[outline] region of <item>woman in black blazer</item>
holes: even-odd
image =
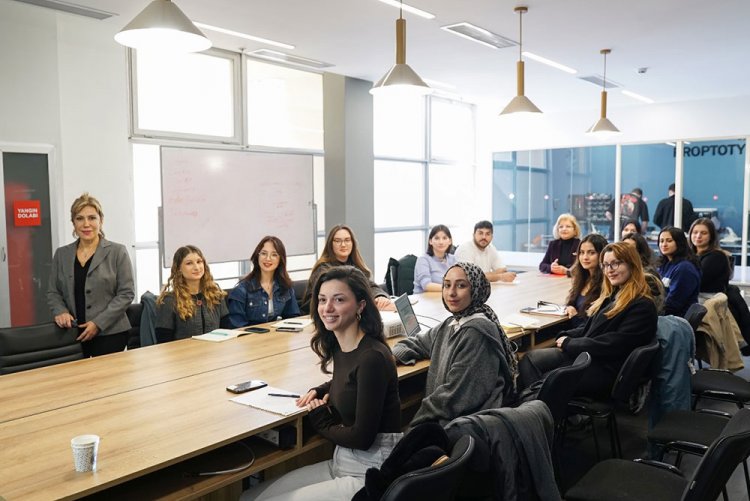
[[[539,265],[539,270],[543,273],[549,273],[559,275],[568,275],[577,258],[577,254],[580,241],[581,230],[576,218],[572,214],[564,213],[559,216],[553,230],[554,240],[549,243],[545,256]]]
[[[102,229],[103,211],[97,199],[85,193],[74,201],[71,207],[71,219],[74,229],[75,242],[57,249],[54,256],[47,294],[47,301],[56,324],[63,328],[78,327],[84,355],[90,357],[124,350],[130,325],[125,312],[135,296],[131,262],[124,246],[105,239]]]
[[[518,366],[523,387],[543,378],[550,371],[561,366],[570,365],[581,352],[588,352],[593,359],[576,390],[576,396],[604,397],[609,394],[621,367],[633,349],[648,344],[655,338],[657,326],[657,313],[650,289],[645,279],[641,261],[634,247],[624,242],[608,244],[600,255],[600,261],[605,277],[600,297],[588,309],[589,318],[583,326],[575,329],[561,332],[556,342],[556,347],[530,351]]]

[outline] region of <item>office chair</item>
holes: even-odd
[[[553,465],[559,485],[562,481],[560,473],[559,457],[564,438],[568,404],[573,397],[574,392],[584,373],[591,363],[591,355],[587,352],[583,352],[577,357],[572,365],[555,369],[547,375],[537,395],[537,399],[543,401],[549,409],[552,415],[554,423],[554,432],[552,446],[552,455]]]
[[[416,470],[398,477],[388,488],[382,496],[380,501],[409,501],[422,499],[434,501],[449,501],[455,498],[459,482],[475,448],[474,438],[469,435],[463,435],[455,444],[451,451],[450,458],[439,464]]]
[[[651,379],[651,368],[653,360],[659,349],[659,342],[655,339],[647,345],[639,347],[632,351],[621,368],[613,386],[610,398],[606,400],[598,400],[587,397],[578,397],[571,400],[567,405],[569,415],[577,414],[600,419],[606,419],[610,437],[610,445],[614,457],[622,457],[619,435],[615,413],[615,407],[618,402],[627,402],[631,394],[642,384]],[[599,445],[595,427],[592,422],[592,432],[596,448],[597,460],[600,460]]]
[[[6,374],[82,359],[83,354],[80,342],[76,341],[79,332],[76,328],[66,329],[59,328],[54,322],[44,324],[0,329],[0,374]]]
[[[143,305],[140,303],[132,303],[126,310],[126,314],[131,325],[131,327],[128,332],[127,350],[131,350],[141,347],[140,330],[140,326],[143,309]]]
[[[725,490],[726,483],[738,465],[746,459],[750,453],[750,409],[741,409],[732,418],[715,441],[711,444],[692,477],[687,480],[676,467],[658,461],[609,459],[597,464],[574,486],[566,494],[565,499],[569,501],[620,500],[701,501],[717,499],[718,495]]]

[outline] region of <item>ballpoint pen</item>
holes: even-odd
[[[269,396],[282,397],[296,398],[300,398],[300,395],[298,394],[291,394],[273,393],[268,393]]]

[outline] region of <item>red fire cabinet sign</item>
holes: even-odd
[[[18,200],[13,202],[13,207],[15,226],[41,226],[41,215],[40,200]]]

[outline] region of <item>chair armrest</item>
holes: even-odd
[[[731,414],[726,412],[713,409],[707,409],[703,408],[701,409],[696,410],[693,412],[697,412],[712,415],[723,417],[727,419],[731,419],[732,415]]]
[[[699,394],[704,397],[720,397],[725,398],[730,397],[734,399],[739,400],[739,398],[734,392],[722,390],[703,390],[705,391],[696,392],[696,394]]]
[[[672,465],[662,462],[653,460],[641,459],[635,459],[634,462],[639,463],[658,468],[668,471],[683,478],[685,478],[683,474],[679,469]]]
[[[685,452],[697,455],[704,455],[709,447],[703,444],[696,443],[682,440],[675,440],[677,441],[672,441],[666,444],[666,447],[670,449],[681,450]]]
[[[724,369],[706,368],[704,369],[700,369],[703,371],[722,372],[730,374],[732,374],[732,372],[730,370]]]

